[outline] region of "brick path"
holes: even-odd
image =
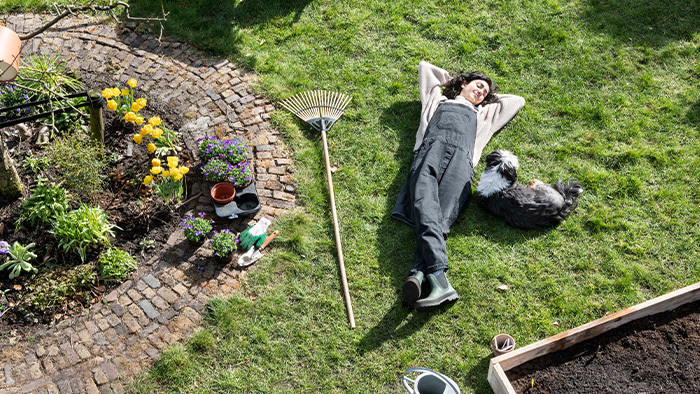
[[[235,292],[246,272],[211,263],[210,252],[201,247],[195,254],[180,246],[185,241],[181,231],[173,234],[163,247],[164,253],[142,264],[134,276],[91,307],[83,315],[66,319],[48,329],[38,331],[25,341],[3,335],[0,340],[0,393],[76,393],[121,392],[132,377],[158,357],[163,347],[190,336],[199,325],[204,306],[211,297]],[[48,31],[24,43],[23,56],[33,53],[59,54],[70,67],[83,73],[96,72],[113,72],[124,84],[128,78],[137,78],[141,92],[148,92],[148,97],[185,109],[193,115],[180,131],[190,133],[195,140],[206,135],[217,135],[225,138],[238,137],[252,146],[256,175],[256,183],[262,206],[256,219],[264,215],[274,217],[294,207],[293,164],[279,135],[269,124],[269,115],[274,109],[269,101],[253,92],[250,86],[255,78],[227,60],[208,57],[188,45],[166,38],[159,42],[153,37],[135,32],[134,25],[118,30],[107,21],[101,24],[93,18],[65,19]],[[6,24],[21,35],[33,31],[50,18],[31,14],[18,14],[7,17]],[[208,197],[201,197],[196,202],[195,211],[213,211]],[[204,185],[200,185],[190,195],[203,191]]]

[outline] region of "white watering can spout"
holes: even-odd
[[[401,381],[409,394],[460,394],[460,389],[454,381],[446,376],[430,369],[419,367],[414,367],[405,371]],[[421,374],[413,380],[406,376],[412,372],[421,372]],[[409,386],[409,381],[413,386],[414,387]]]

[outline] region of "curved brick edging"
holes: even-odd
[[[230,294],[238,288],[246,272],[211,264],[207,250],[201,249],[192,255],[180,244],[186,241],[179,230],[162,247],[163,253],[142,264],[132,278],[90,307],[83,315],[65,319],[49,329],[37,331],[30,339],[19,341],[11,336],[0,338],[0,393],[79,393],[124,392],[124,384],[143,368],[149,366],[164,346],[189,337],[199,325],[204,304],[213,296]],[[24,43],[23,56],[33,53],[58,54],[70,67],[82,73],[111,72],[124,84],[128,78],[137,78],[142,90],[149,92],[148,96],[191,113],[190,121],[179,131],[189,133],[194,140],[208,135],[223,138],[238,137],[252,147],[258,193],[263,207],[255,219],[264,215],[275,217],[294,207],[293,163],[286,147],[268,121],[274,108],[267,99],[254,93],[250,86],[255,77],[226,60],[209,57],[187,45],[165,37],[159,43],[154,37],[137,33],[131,25],[118,31],[108,22],[86,17],[64,19],[48,31]],[[16,14],[6,18],[6,25],[21,34],[33,31],[51,18],[32,14]],[[196,211],[213,211],[208,197],[200,197],[196,202]],[[191,195],[203,191],[205,185],[198,185]],[[197,147],[188,146],[193,153]]]

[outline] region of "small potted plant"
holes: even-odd
[[[248,150],[248,146],[237,140],[227,140],[222,145],[222,152],[220,157],[232,164],[237,164],[242,162],[247,159]]]
[[[218,157],[224,153],[224,148],[221,141],[215,137],[205,137],[198,140],[199,143],[198,148],[199,153],[202,159],[206,161],[216,157]]]
[[[237,237],[229,229],[225,229],[220,231],[214,231],[213,235],[210,240],[211,247],[216,258],[222,261],[230,261],[237,247],[236,240]]]
[[[233,183],[236,188],[244,188],[252,182],[253,178],[253,172],[248,161],[247,160],[240,163],[232,166],[230,172],[231,183]]]
[[[205,218],[205,212],[199,212],[196,217],[190,214],[188,217],[182,220],[182,224],[184,229],[184,234],[187,240],[195,244],[202,244],[212,230],[212,226],[213,220]]]
[[[229,182],[233,183],[232,173],[234,166],[226,161],[220,158],[215,158],[210,160],[205,164],[201,168],[202,173],[207,180],[214,183],[225,182]]]

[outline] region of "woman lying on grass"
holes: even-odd
[[[413,160],[407,180],[403,186],[391,216],[416,228],[417,244],[412,268],[403,286],[404,304],[418,309],[435,306],[458,299],[458,295],[448,281],[445,273],[448,269],[446,250],[446,239],[451,227],[462,210],[466,208],[471,197],[474,168],[479,161],[482,151],[493,135],[506,125],[524,105],[524,99],[518,96],[496,94],[497,86],[485,75],[477,72],[463,73],[451,79],[447,71],[422,61],[419,65],[419,84],[422,106],[420,124],[416,136]],[[430,292],[425,298],[421,298],[421,288],[425,279],[430,286]]]

